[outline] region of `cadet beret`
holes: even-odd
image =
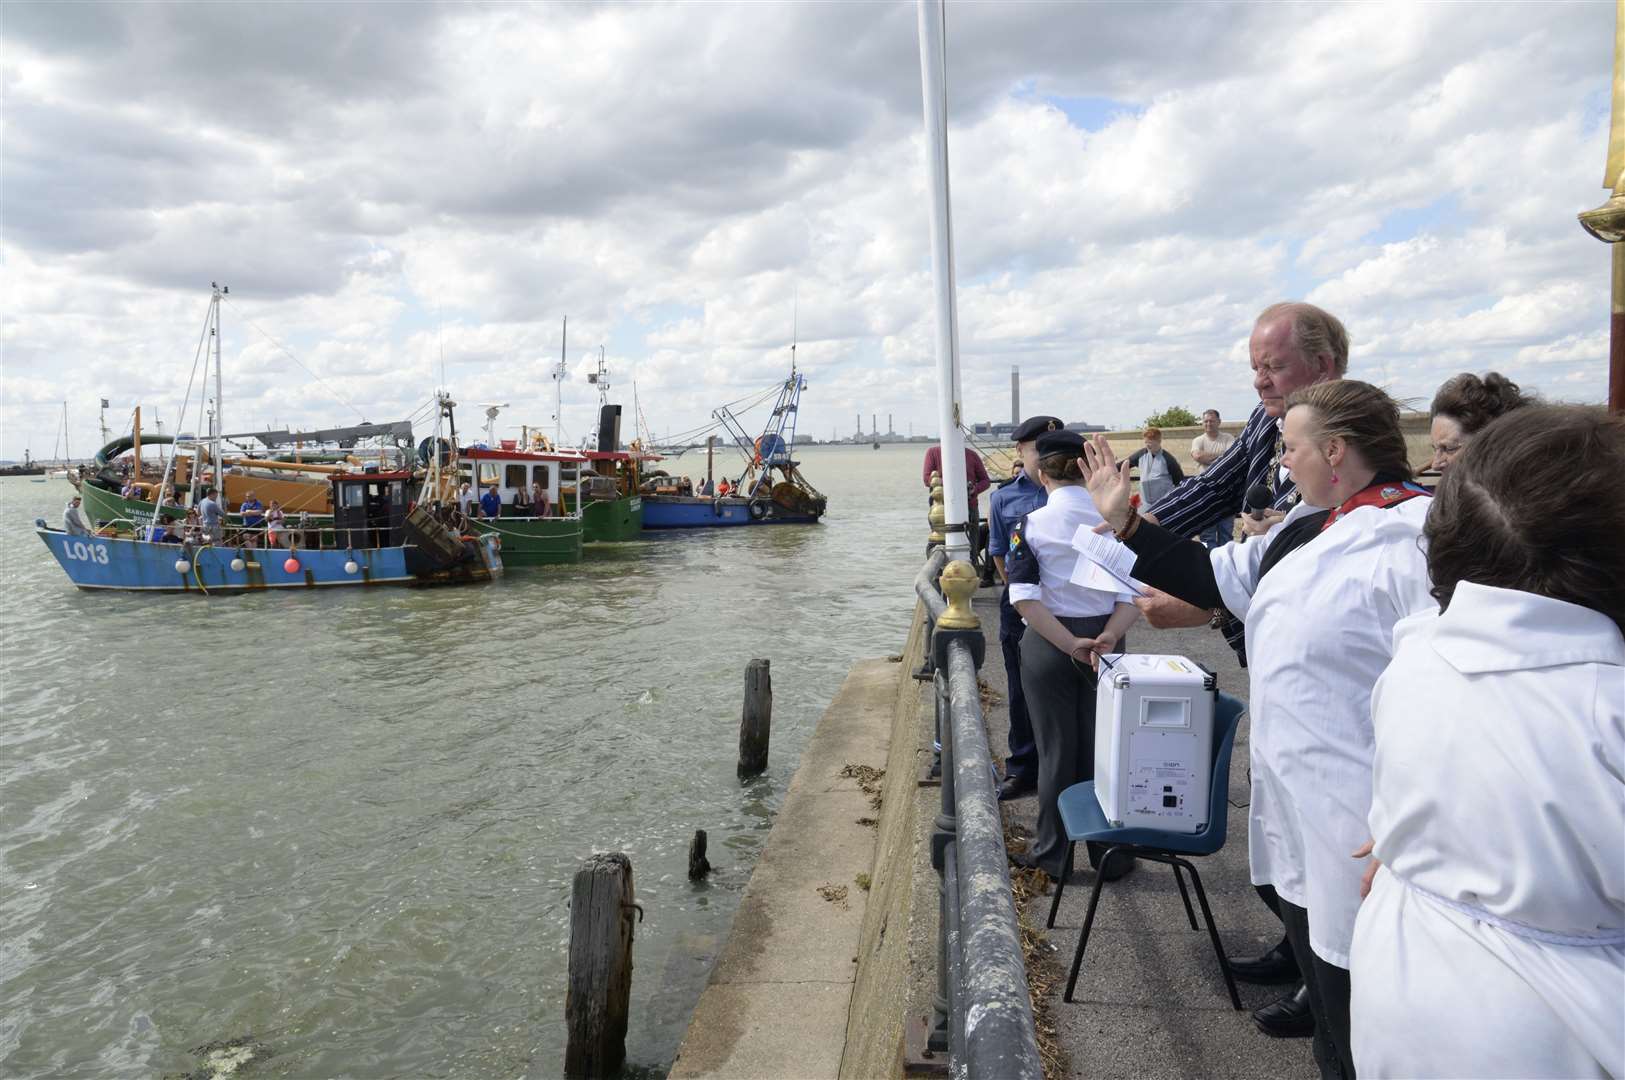
[[[1047,431],[1053,431],[1065,429],[1062,421],[1052,416],[1041,415],[1032,417],[1017,426],[1012,435],[1013,442],[1021,442],[1030,441]]]
[[[1063,454],[1076,457],[1082,455],[1086,441],[1081,434],[1061,429],[1062,430],[1047,431],[1037,437],[1036,450],[1040,457]]]

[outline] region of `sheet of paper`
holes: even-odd
[[[1128,581],[1137,556],[1133,551],[1109,534],[1096,534],[1090,526],[1078,526],[1071,543],[1083,558],[1102,567],[1119,580]]]
[[[1132,578],[1119,579],[1103,567],[1085,557],[1080,556],[1070,577],[1071,582],[1082,587],[1110,593],[1127,592],[1143,596],[1146,586]]]

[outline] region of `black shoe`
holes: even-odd
[[[1036,785],[1032,781],[1019,777],[1008,777],[998,786],[998,801],[1009,801],[1029,796],[1036,793]]]
[[[1035,855],[1031,850],[1008,854],[1009,862],[1014,866],[1027,869],[1038,868],[1038,863]]]
[[[1240,981],[1262,985],[1274,985],[1298,982],[1302,976],[1289,946],[1283,941],[1261,956],[1248,959],[1229,959],[1228,963],[1233,977]]]
[[[1310,1007],[1308,992],[1304,985],[1299,984],[1295,990],[1282,998],[1261,1007],[1252,1013],[1255,1024],[1266,1035],[1275,1038],[1301,1038],[1313,1036],[1315,1023]]]

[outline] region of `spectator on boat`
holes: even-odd
[[[532,516],[533,505],[528,488],[522,482],[515,489],[512,505],[515,515],[525,517]]]
[[[1162,449],[1162,431],[1153,425],[1145,429],[1143,435],[1143,447],[1130,455],[1128,459],[1131,468],[1139,470],[1141,503],[1144,507],[1153,505],[1184,480],[1183,471],[1172,455]]]
[[[1370,697],[1375,748],[1369,823],[1375,858],[1353,941],[1352,1043],[1355,1066],[1369,1076],[1625,1077],[1625,1024],[1621,1024],[1621,989],[1625,982],[1625,850],[1621,827],[1625,782],[1625,550],[1617,538],[1625,528],[1625,424],[1597,409],[1536,404],[1489,423],[1450,464],[1426,524],[1427,562],[1437,605],[1394,626],[1394,655]]]
[[[64,531],[73,536],[91,536],[91,530],[86,522],[81,509],[82,501],[81,497],[76,494],[66,504],[63,515],[63,521]]]
[[[466,515],[476,501],[471,483],[464,481],[457,490],[456,499],[458,506]]]
[[[1536,401],[1532,396],[1524,394],[1516,384],[1498,372],[1489,372],[1483,378],[1471,373],[1463,373],[1448,380],[1438,389],[1431,406],[1430,442],[1433,452],[1431,468],[1444,472],[1478,431],[1503,414]]]
[[[538,480],[533,482],[531,492],[531,499],[534,515],[538,517],[549,517],[551,512],[551,502],[547,488]]]
[[[174,535],[162,519],[158,519],[157,523],[149,528],[147,538],[150,542],[169,544],[178,542],[179,538]]]
[[[479,502],[483,516],[492,519],[500,517],[503,503],[497,486],[493,483],[480,498]]]
[[[137,492],[132,481],[126,476],[124,485],[120,488],[120,497],[127,499],[137,497]]]
[[[193,507],[187,509],[184,520],[181,539],[183,543],[192,544],[200,544],[203,540],[203,532],[197,508]]]
[[[265,525],[268,545],[275,546],[278,542],[278,534],[284,526],[285,515],[278,500],[272,499],[266,514]]]
[[[224,512],[217,489],[211,486],[206,492],[205,496],[198,508],[201,522],[206,539],[210,544],[219,544],[223,538],[223,528]]]
[[[263,504],[257,499],[255,492],[251,490],[247,492],[239,507],[243,525],[246,529],[257,530],[264,522]]]
[[[726,497],[730,494],[731,488],[731,484],[725,476],[717,485],[716,493],[718,497]]]
[[[314,536],[310,526],[310,515],[308,511],[299,511],[295,530],[288,531],[288,547],[292,548],[296,547],[303,548],[319,546],[319,536]]]

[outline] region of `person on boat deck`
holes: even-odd
[[[179,537],[174,534],[160,518],[157,523],[150,527],[148,531],[148,540],[153,543],[171,544],[179,542]]]
[[[80,496],[74,495],[66,504],[63,515],[63,521],[64,531],[73,536],[91,536],[91,530],[86,522],[81,509],[82,500]]]
[[[465,480],[458,489],[456,496],[456,502],[466,515],[471,507],[476,501],[471,484]]]
[[[1302,500],[1262,537],[1208,551],[1182,527],[1176,534],[1139,516],[1131,505],[1129,475],[1100,436],[1085,452],[1088,487],[1103,518],[1136,555],[1133,577],[1207,609],[1223,606],[1244,621],[1248,641],[1250,740],[1249,864],[1254,885],[1271,886],[1305,985],[1314,1027],[1314,1055],[1323,1080],[1352,1080],[1355,1074],[1350,1041],[1350,955],[1365,860],[1351,856],[1369,837],[1373,761],[1371,690],[1392,657],[1393,626],[1406,616],[1434,608],[1421,540],[1431,498],[1412,478],[1397,404],[1383,390],[1363,382],[1339,379],[1299,389],[1286,398],[1283,462],[1291,471]]]
[[[283,528],[285,515],[278,500],[272,498],[266,514],[265,525],[268,545],[275,545],[278,541],[277,533]]]
[[[531,500],[534,516],[543,518],[550,516],[551,504],[547,488],[538,480],[533,482],[531,490]]]
[[[516,487],[512,503],[512,507],[516,516],[532,516],[532,502],[528,488],[522,483]]]
[[[203,532],[197,508],[193,507],[187,509],[182,528],[182,542],[190,544],[197,544],[203,541]]]
[[[731,490],[731,484],[725,476],[717,485],[717,495],[720,497],[725,497],[729,495]]]
[[[487,518],[495,519],[500,516],[503,503],[497,486],[492,484],[479,500],[482,513]]]
[[[239,509],[242,519],[243,525],[246,529],[257,530],[264,522],[263,506],[253,490],[246,492],[244,500],[239,504]]]
[[[1625,547],[1617,539],[1625,529],[1625,423],[1594,408],[1526,405],[1484,427],[1448,466],[1425,529],[1436,607],[1396,624],[1394,656],[1371,695],[1375,748],[1370,826],[1376,863],[1354,928],[1351,1014],[1354,1063],[1365,1076],[1625,1077],[1625,842]]]
[[[198,508],[200,519],[208,543],[219,544],[223,538],[223,520],[224,514],[217,489],[210,486]]]
[[[1005,558],[1009,600],[1028,628],[1020,640],[1020,680],[1036,747],[1037,833],[1030,850],[1010,857],[1016,865],[1036,867],[1060,881],[1070,868],[1070,845],[1059,813],[1059,797],[1066,788],[1093,777],[1097,669],[1100,655],[1126,651],[1125,633],[1139,615],[1130,593],[1093,589],[1070,580],[1079,557],[1072,541],[1078,528],[1098,526],[1102,520],[1082,483],[1078,459],[1085,446],[1081,435],[1062,429],[1040,433],[1035,440],[1038,472],[1047,495],[1046,504],[1030,511],[1010,534]],[[1092,843],[1087,846],[1089,863],[1110,880],[1133,869],[1133,860],[1122,856],[1106,869],[1099,865],[1104,849]]]
[[[133,482],[126,478],[126,481],[120,491],[120,496],[127,499],[135,497],[139,494],[134,486]]]

